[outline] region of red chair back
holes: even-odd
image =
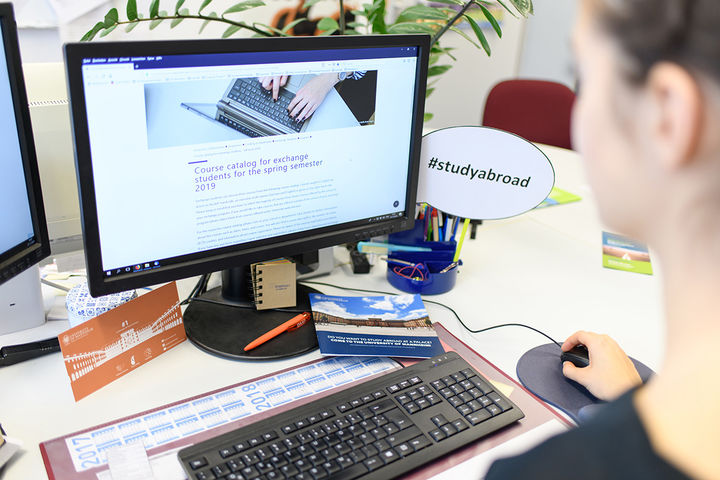
[[[538,80],[507,80],[499,83],[493,87],[488,96],[484,111],[482,125],[500,129],[520,135],[530,141],[571,149],[571,113],[575,98],[574,92],[564,85],[554,82]]]

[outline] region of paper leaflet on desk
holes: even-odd
[[[74,396],[76,401],[81,399],[184,341],[186,337],[180,309],[176,284],[173,282],[143,295],[70,329],[58,336],[65,364]]]
[[[426,311],[420,295],[396,295],[360,297],[332,296],[317,294],[309,294],[321,354],[326,355],[355,355],[427,358],[443,353],[444,351]]]
[[[603,258],[603,266],[606,268],[650,275],[653,274],[649,251],[646,245],[640,243],[628,238],[614,233],[602,232]]]

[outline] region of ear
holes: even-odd
[[[692,160],[699,147],[703,121],[703,107],[701,91],[697,82],[687,70],[676,64],[664,62],[656,65],[649,72],[646,85],[653,113],[649,130],[657,147],[656,151],[662,164],[671,169],[681,168]]]

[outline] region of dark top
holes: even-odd
[[[486,480],[511,479],[555,480],[564,479],[580,479],[584,480],[605,479],[619,480],[624,479],[685,479],[689,478],[656,454],[642,425],[632,402],[633,389],[599,411],[596,415],[578,428],[552,438],[526,453],[519,456],[496,461],[487,473]]]

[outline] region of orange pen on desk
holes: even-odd
[[[305,312],[294,317],[288,321],[269,331],[254,340],[244,347],[244,351],[248,351],[287,331],[295,330],[303,326],[311,317],[311,313]]]

